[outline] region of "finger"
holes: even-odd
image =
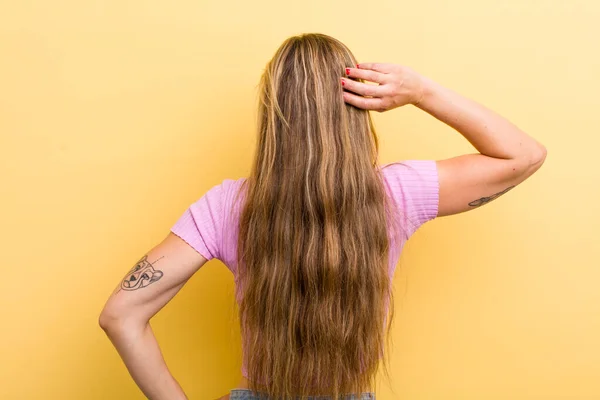
[[[379,98],[366,98],[349,92],[343,91],[343,96],[345,102],[359,108],[368,110],[372,110],[381,111],[384,109],[383,104],[383,100]]]
[[[362,70],[371,70],[386,74],[387,73],[393,72],[395,66],[394,64],[386,63],[359,63],[361,64],[357,64],[357,68],[361,69]]]
[[[381,83],[385,83],[389,81],[389,80],[387,75],[379,72],[367,70],[356,68],[346,68],[346,75],[349,77],[362,79],[373,82]]]
[[[348,90],[355,93],[365,96],[381,97],[387,94],[387,87],[379,85],[369,84],[348,79],[342,78],[343,87]]]

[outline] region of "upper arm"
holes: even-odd
[[[100,318],[101,325],[121,320],[146,322],[171,300],[191,276],[209,260],[214,258],[221,259],[221,249],[223,229],[225,184],[229,187],[230,179],[209,189],[201,198],[189,206],[174,224],[166,238],[147,252],[129,271],[123,278],[105,305]]]
[[[147,252],[124,276],[106,303],[100,317],[100,324],[105,325],[123,320],[139,322],[146,322],[169,302],[193,274],[207,262],[206,258],[173,233],[169,232],[166,238]]]
[[[546,153],[527,159],[501,159],[479,154],[468,154],[437,161],[439,180],[439,207],[438,216],[452,215],[470,210],[486,204],[510,190],[533,174],[542,165]]]

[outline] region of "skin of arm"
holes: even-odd
[[[482,105],[451,90],[426,77],[422,77],[422,94],[416,106],[453,128],[462,134],[481,154],[468,154],[437,161],[440,184],[440,203],[439,216],[455,214],[486,204],[518,185],[539,169],[545,160],[547,152],[546,148],[505,118]]]
[[[529,177],[540,168],[545,160],[547,152],[546,148],[509,121],[486,107],[447,88],[405,66],[386,63],[360,63],[357,68],[346,68],[347,77],[361,79],[378,83],[378,85],[367,84],[353,79],[342,78],[343,94],[344,101],[359,108],[382,112],[408,104],[412,104],[453,128],[466,138],[480,153],[476,154],[467,154],[447,159],[436,161],[440,185],[438,216],[451,215],[470,210],[486,204],[510,190]]]
[[[188,280],[207,260],[181,239],[171,232],[163,241],[154,247],[135,264],[117,286],[107,301],[99,317],[99,324],[118,352],[132,377],[147,398],[154,400],[172,400],[187,399],[184,391],[169,371],[149,322],[152,317],[169,302]]]

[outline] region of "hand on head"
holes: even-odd
[[[359,63],[356,68],[346,68],[346,74],[348,78],[341,78],[344,101],[359,108],[382,112],[408,104],[416,105],[421,101],[423,94],[423,86],[422,77],[415,71],[405,66],[388,63]],[[377,83],[377,85],[360,82],[349,78],[354,78]]]

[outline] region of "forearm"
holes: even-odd
[[[516,126],[506,119],[482,105],[451,90],[426,77],[422,77],[422,97],[416,106],[458,131],[482,154],[492,157],[504,159],[523,159],[529,162],[536,162],[545,152],[544,146],[522,131]]]
[[[124,362],[130,374],[147,398],[154,400],[178,400],[187,398],[179,384],[170,373],[165,362],[156,339],[149,323],[143,324],[115,323],[110,326],[104,327],[105,332],[117,350]]]

